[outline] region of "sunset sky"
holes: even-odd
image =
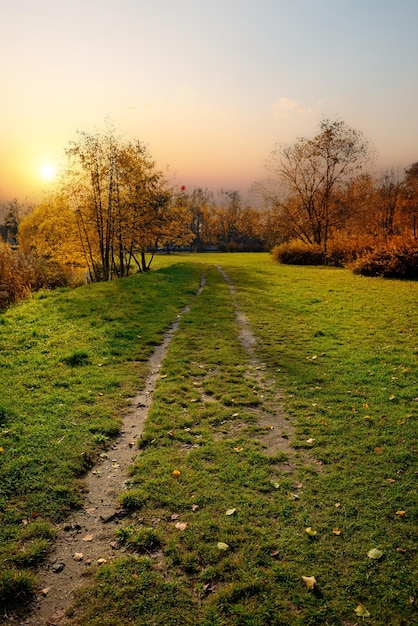
[[[76,131],[103,128],[108,117],[122,136],[144,140],[160,167],[168,167],[178,185],[239,189],[245,198],[251,184],[265,175],[265,162],[275,144],[291,143],[299,136],[313,136],[322,117],[338,118],[364,133],[376,148],[378,168],[403,168],[418,160],[418,0],[166,0],[0,0],[1,113],[0,118],[0,202],[34,200],[47,188],[70,140],[75,138]]]

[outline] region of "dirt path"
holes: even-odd
[[[7,623],[35,626],[60,626],[66,624],[65,611],[71,604],[73,591],[83,584],[83,575],[91,566],[112,559],[120,553],[119,546],[115,538],[115,532],[122,521],[125,525],[128,512],[118,507],[118,497],[124,488],[124,482],[127,478],[127,471],[137,453],[137,440],[141,436],[145,420],[152,401],[152,396],[168,346],[178,327],[181,315],[165,334],[161,345],[157,346],[148,363],[148,373],[144,388],[132,400],[131,407],[123,418],[123,423],[120,435],[114,440],[110,449],[100,457],[100,461],[86,475],[84,481],[86,488],[85,506],[58,528],[57,537],[54,548],[46,568],[40,571],[38,576],[41,590],[31,608],[31,612],[25,617],[11,616]],[[188,311],[187,306],[182,314]]]
[[[137,441],[141,434],[152,400],[152,396],[169,344],[177,329],[182,315],[188,311],[188,306],[164,336],[162,344],[156,348],[148,363],[149,374],[146,380],[144,389],[133,398],[131,408],[124,416],[122,430],[106,454],[102,454],[100,461],[85,477],[86,492],[85,506],[58,528],[54,550],[46,567],[39,572],[40,592],[27,615],[11,615],[6,623],[30,626],[64,626],[66,622],[65,613],[72,603],[74,590],[83,584],[85,575],[92,566],[109,561],[123,551],[116,540],[115,533],[119,524],[126,525],[129,512],[118,507],[118,497],[124,488],[128,469],[137,453]],[[291,448],[287,440],[293,431],[291,423],[287,419],[278,403],[277,392],[272,381],[267,381],[265,377],[265,366],[257,360],[254,349],[257,342],[244,315],[238,308],[234,287],[222,268],[218,267],[230,290],[240,331],[239,337],[250,358],[249,374],[265,392],[262,410],[257,417],[263,433],[260,437],[267,453],[275,454],[279,449],[291,454]],[[205,283],[203,276],[197,296],[203,290]],[[292,472],[293,468],[290,462],[285,469]]]

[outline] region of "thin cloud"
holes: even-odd
[[[309,108],[298,102],[286,97],[282,97],[275,102],[272,107],[273,113],[273,117],[277,119],[286,117],[291,114],[303,115],[304,116],[311,115],[313,111]]]

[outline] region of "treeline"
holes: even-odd
[[[90,281],[107,280],[149,270],[155,251],[166,250],[272,251],[274,260],[284,263],[325,264],[350,267],[363,274],[415,278],[418,274],[418,162],[412,164],[401,173],[390,170],[375,176],[366,171],[372,152],[363,134],[340,121],[322,120],[318,134],[311,138],[299,138],[293,145],[276,147],[269,158],[267,178],[253,185],[252,192],[261,208],[244,205],[238,190],[224,190],[215,195],[210,189],[173,187],[157,167],[145,145],[138,141],[123,141],[111,130],[94,133],[81,132],[66,150],[66,165],[54,193],[33,209],[13,201],[3,208],[1,235],[7,243],[0,248],[0,306],[14,301],[32,289],[66,284],[74,279],[73,267],[84,268]]]

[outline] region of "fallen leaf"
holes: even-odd
[[[236,508],[231,508],[233,509],[229,509],[226,511],[226,515],[229,516],[233,515],[236,511]]]
[[[310,438],[306,440],[307,443],[312,444],[315,440],[314,438]]]
[[[376,560],[381,558],[383,556],[383,552],[380,549],[374,548],[370,550],[369,551],[367,554],[369,558],[374,559]]]
[[[388,478],[387,481],[389,483],[394,483],[396,482],[395,479],[392,478]]]
[[[405,517],[406,515],[406,511],[402,510],[398,510],[395,514],[401,516],[401,517]]]
[[[397,547],[396,550],[398,553],[406,553],[407,551],[406,549],[399,547]]]
[[[335,503],[335,507],[337,508],[341,507],[341,503],[340,502],[336,502],[338,503]]]
[[[303,576],[301,577],[306,586],[308,590],[313,590],[317,582],[315,577],[313,576]]]
[[[192,507],[191,506],[193,512],[197,512],[195,511],[199,510],[200,506],[197,504],[193,504]]]
[[[101,566],[105,564],[107,562],[106,559],[102,558],[100,558],[97,560],[97,564]]]
[[[172,473],[174,477],[176,477],[180,476],[181,472],[178,469],[174,469]]]
[[[332,532],[334,533],[332,534],[339,536],[341,534],[341,530],[337,528],[334,528]]]
[[[271,484],[273,485],[275,489],[278,489],[280,487],[280,483],[276,481],[273,481]]]
[[[76,552],[73,557],[74,560],[77,561],[82,561],[84,557],[83,553],[79,552]]]
[[[229,549],[229,545],[223,542],[218,542],[217,546],[218,548],[219,549],[225,551]]]
[[[0,453],[3,453],[4,451],[3,447],[0,446]]]
[[[175,526],[177,529],[182,531],[186,529],[188,525],[188,523],[186,522],[177,522],[175,525]]]
[[[395,399],[395,395],[393,394],[392,393],[389,397],[389,400],[392,401]]]
[[[243,451],[243,448],[239,446],[235,447],[234,446],[234,451],[239,452]]]
[[[366,618],[370,617],[370,613],[362,603],[359,603],[355,610],[353,611],[357,614],[356,615],[361,617]]]
[[[313,536],[317,535],[317,531],[315,530],[311,527],[307,527],[305,530],[306,532],[309,536]]]
[[[93,533],[91,533],[87,534],[85,537],[84,536],[82,540],[86,542],[90,542],[92,541],[94,536]]]
[[[300,496],[298,494],[290,492],[288,492],[287,496],[289,500],[299,500],[300,498]]]

